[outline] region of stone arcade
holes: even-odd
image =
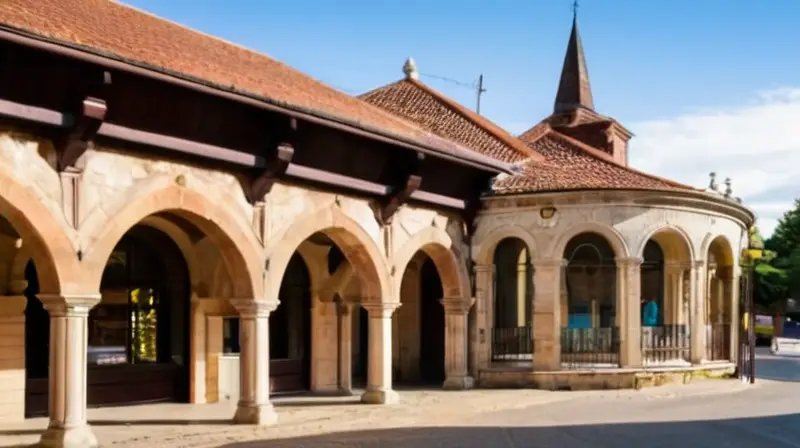
[[[50,415],[42,446],[92,447],[97,443],[86,420],[86,407],[162,401],[197,403],[237,400],[234,422],[255,424],[275,422],[269,393],[304,391],[344,395],[363,385],[365,403],[391,403],[399,399],[392,382],[441,384],[447,388],[514,385],[571,388],[577,380],[563,373],[712,368],[729,369],[735,357],[739,252],[755,216],[726,193],[696,189],[641,173],[627,167],[628,131],[616,121],[595,112],[576,24],[573,28],[553,114],[518,138],[420,83],[410,60],[403,80],[353,99],[271,59],[113,2],[6,0],[0,4],[0,298],[0,422]]]

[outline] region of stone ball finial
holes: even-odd
[[[412,79],[416,80],[419,79],[419,75],[416,64],[413,58],[409,57],[405,62],[403,66],[403,72],[407,79]]]

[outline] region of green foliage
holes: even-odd
[[[786,212],[779,222],[772,236],[764,242],[764,256],[760,262],[755,268],[755,302],[762,306],[771,306],[784,301],[790,297],[800,297],[800,200],[795,200],[794,208]],[[757,230],[750,235],[752,243]]]

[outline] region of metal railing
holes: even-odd
[[[691,347],[689,326],[684,324],[672,324],[661,326],[650,326],[642,327],[641,332],[641,341],[642,359],[645,364],[664,364],[677,361],[680,362],[690,362],[691,357]]]
[[[619,365],[620,337],[619,327],[603,327],[599,328],[562,328],[561,335],[561,357],[562,367],[569,369],[575,369],[605,367],[614,367]]]
[[[727,323],[714,324],[706,325],[706,359],[710,361],[725,361],[731,359],[731,326]]]
[[[521,327],[499,328],[492,328],[492,361],[515,361],[532,360],[533,347],[532,334],[532,328],[529,326]]]

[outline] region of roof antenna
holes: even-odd
[[[486,92],[486,90],[483,86],[483,74],[481,74],[478,79],[478,82],[476,88],[477,98],[477,102],[476,113],[480,116],[481,101],[482,94]]]

